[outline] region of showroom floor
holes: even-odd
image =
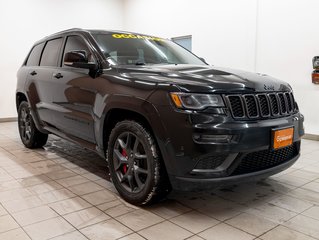
[[[264,239],[268,240],[287,239],[291,240],[298,239],[319,239],[319,142],[307,140],[302,141],[302,156],[293,167],[262,182],[235,186],[204,193],[171,193],[164,202],[148,207],[139,208],[126,203],[119,198],[112,184],[108,180],[107,166],[105,161],[92,152],[81,149],[75,145],[52,136],[44,149],[32,150],[24,148],[19,139],[16,122],[0,123],[0,240],[33,239],[37,240],[54,239],[65,240],[98,239],[108,240],[115,239],[168,239],[206,239],[227,240]]]

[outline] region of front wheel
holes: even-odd
[[[30,112],[30,108],[28,102],[24,101],[20,104],[18,111],[18,125],[20,137],[24,145],[28,148],[38,148],[44,146],[46,143],[48,138],[48,134],[41,133],[36,127],[31,114]]]
[[[153,136],[141,125],[134,121],[125,120],[116,124],[110,135],[108,146],[108,159],[111,176],[115,187],[123,199],[130,203],[137,205],[145,205],[159,200],[169,193],[170,187],[164,165],[161,159]]]

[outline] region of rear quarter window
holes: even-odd
[[[40,66],[57,66],[58,62],[59,55],[61,47],[63,40],[62,38],[56,38],[58,39],[50,40],[46,43],[46,44],[45,48],[44,48],[40,64]]]
[[[44,43],[40,43],[40,44],[34,46],[30,53],[26,63],[26,66],[38,66],[40,61],[41,54],[44,46]]]

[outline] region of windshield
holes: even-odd
[[[105,57],[113,64],[124,65],[134,65],[157,64],[190,64],[205,65],[200,59],[182,47],[169,40],[160,38],[133,34],[122,34],[95,34],[93,35]]]

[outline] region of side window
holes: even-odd
[[[91,52],[88,47],[84,40],[79,36],[68,36],[67,39],[64,50],[63,58],[63,62],[61,63],[64,63],[64,57],[65,53],[72,51],[81,50],[85,50],[87,54],[89,62],[94,62],[94,59],[91,53]]]
[[[48,41],[43,52],[40,64],[40,66],[57,66],[59,56],[59,52],[62,44],[62,38],[57,38],[59,39],[56,39]]]
[[[40,61],[41,54],[44,46],[44,43],[41,43],[37,45],[33,47],[33,48],[27,60],[26,65],[27,66],[38,66]]]

